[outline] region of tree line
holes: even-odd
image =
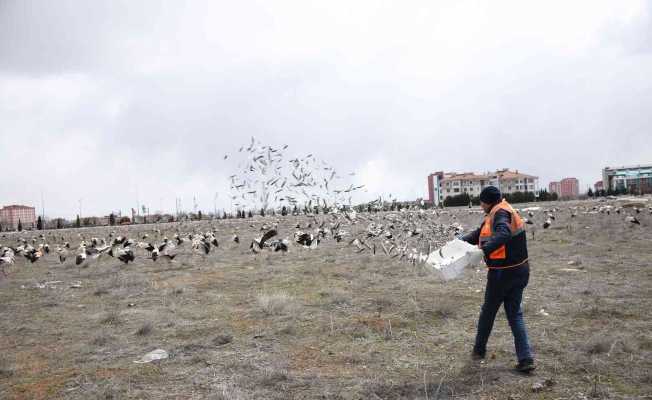
[[[559,199],[557,193],[550,193],[546,190],[540,190],[538,198],[534,192],[522,192],[518,191],[513,193],[504,193],[503,196],[509,203],[523,203],[539,201],[555,201]],[[480,200],[479,196],[472,196],[467,193],[463,193],[453,196],[447,196],[444,200],[443,205],[446,207],[459,206],[478,205],[480,204]]]

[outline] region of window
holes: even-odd
[[[457,193],[459,192],[459,188],[454,188],[454,192]]]

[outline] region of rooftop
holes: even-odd
[[[495,175],[499,177],[501,179],[518,179],[523,178],[538,179],[538,177],[532,175],[520,173],[517,171],[519,170],[511,171],[507,169],[503,169],[495,172]]]
[[[466,172],[460,173],[452,172],[444,174],[444,180],[489,180],[498,178],[503,179],[521,179],[525,178],[530,179],[538,179],[538,177],[531,175],[520,173],[516,170],[517,171],[511,171],[508,169],[502,169],[496,171],[492,173],[484,174],[478,174],[471,172]]]
[[[1,209],[34,209],[34,207],[22,205],[7,205],[9,206],[5,206]]]
[[[608,166],[603,169],[606,171],[612,170],[631,169],[643,169],[652,168],[652,164],[639,164],[637,165],[624,166],[610,167]]]
[[[489,180],[491,176],[477,174],[470,172],[460,173],[456,173],[452,172],[454,173],[448,173],[444,175],[444,179],[442,180]]]

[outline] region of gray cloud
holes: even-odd
[[[525,6],[521,2],[495,3],[457,2],[451,6],[422,2],[404,3],[220,2],[194,2],[189,5],[153,2],[7,1],[0,3],[0,105],[3,184],[0,188],[0,204],[19,202],[38,205],[43,190],[48,215],[74,216],[82,198],[84,213],[103,214],[116,209],[126,211],[138,203],[173,211],[176,197],[182,197],[184,208],[191,208],[194,195],[202,209],[211,210],[216,191],[220,207],[228,207],[226,177],[236,170],[236,150],[253,136],[270,145],[289,144],[289,154],[313,153],[344,171],[357,171],[357,183],[367,183],[370,189],[359,198],[391,194],[407,199],[425,195],[425,176],[434,170],[483,171],[509,166],[540,176],[542,184],[567,176],[578,176],[583,188],[599,179],[602,166],[650,161],[651,135],[652,70],[650,5],[646,2],[580,2]]]

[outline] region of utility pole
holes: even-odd
[[[214,216],[217,216],[217,204],[218,192],[216,192],[214,198]]]
[[[139,189],[137,185],[136,186],[136,200],[137,204],[136,211],[136,215],[140,215],[140,210],[139,193]]]
[[[44,202],[43,190],[41,188],[41,196],[42,214],[42,218],[43,224],[45,221]]]
[[[84,199],[80,198],[79,201],[79,214],[81,220],[82,217],[82,200]]]

